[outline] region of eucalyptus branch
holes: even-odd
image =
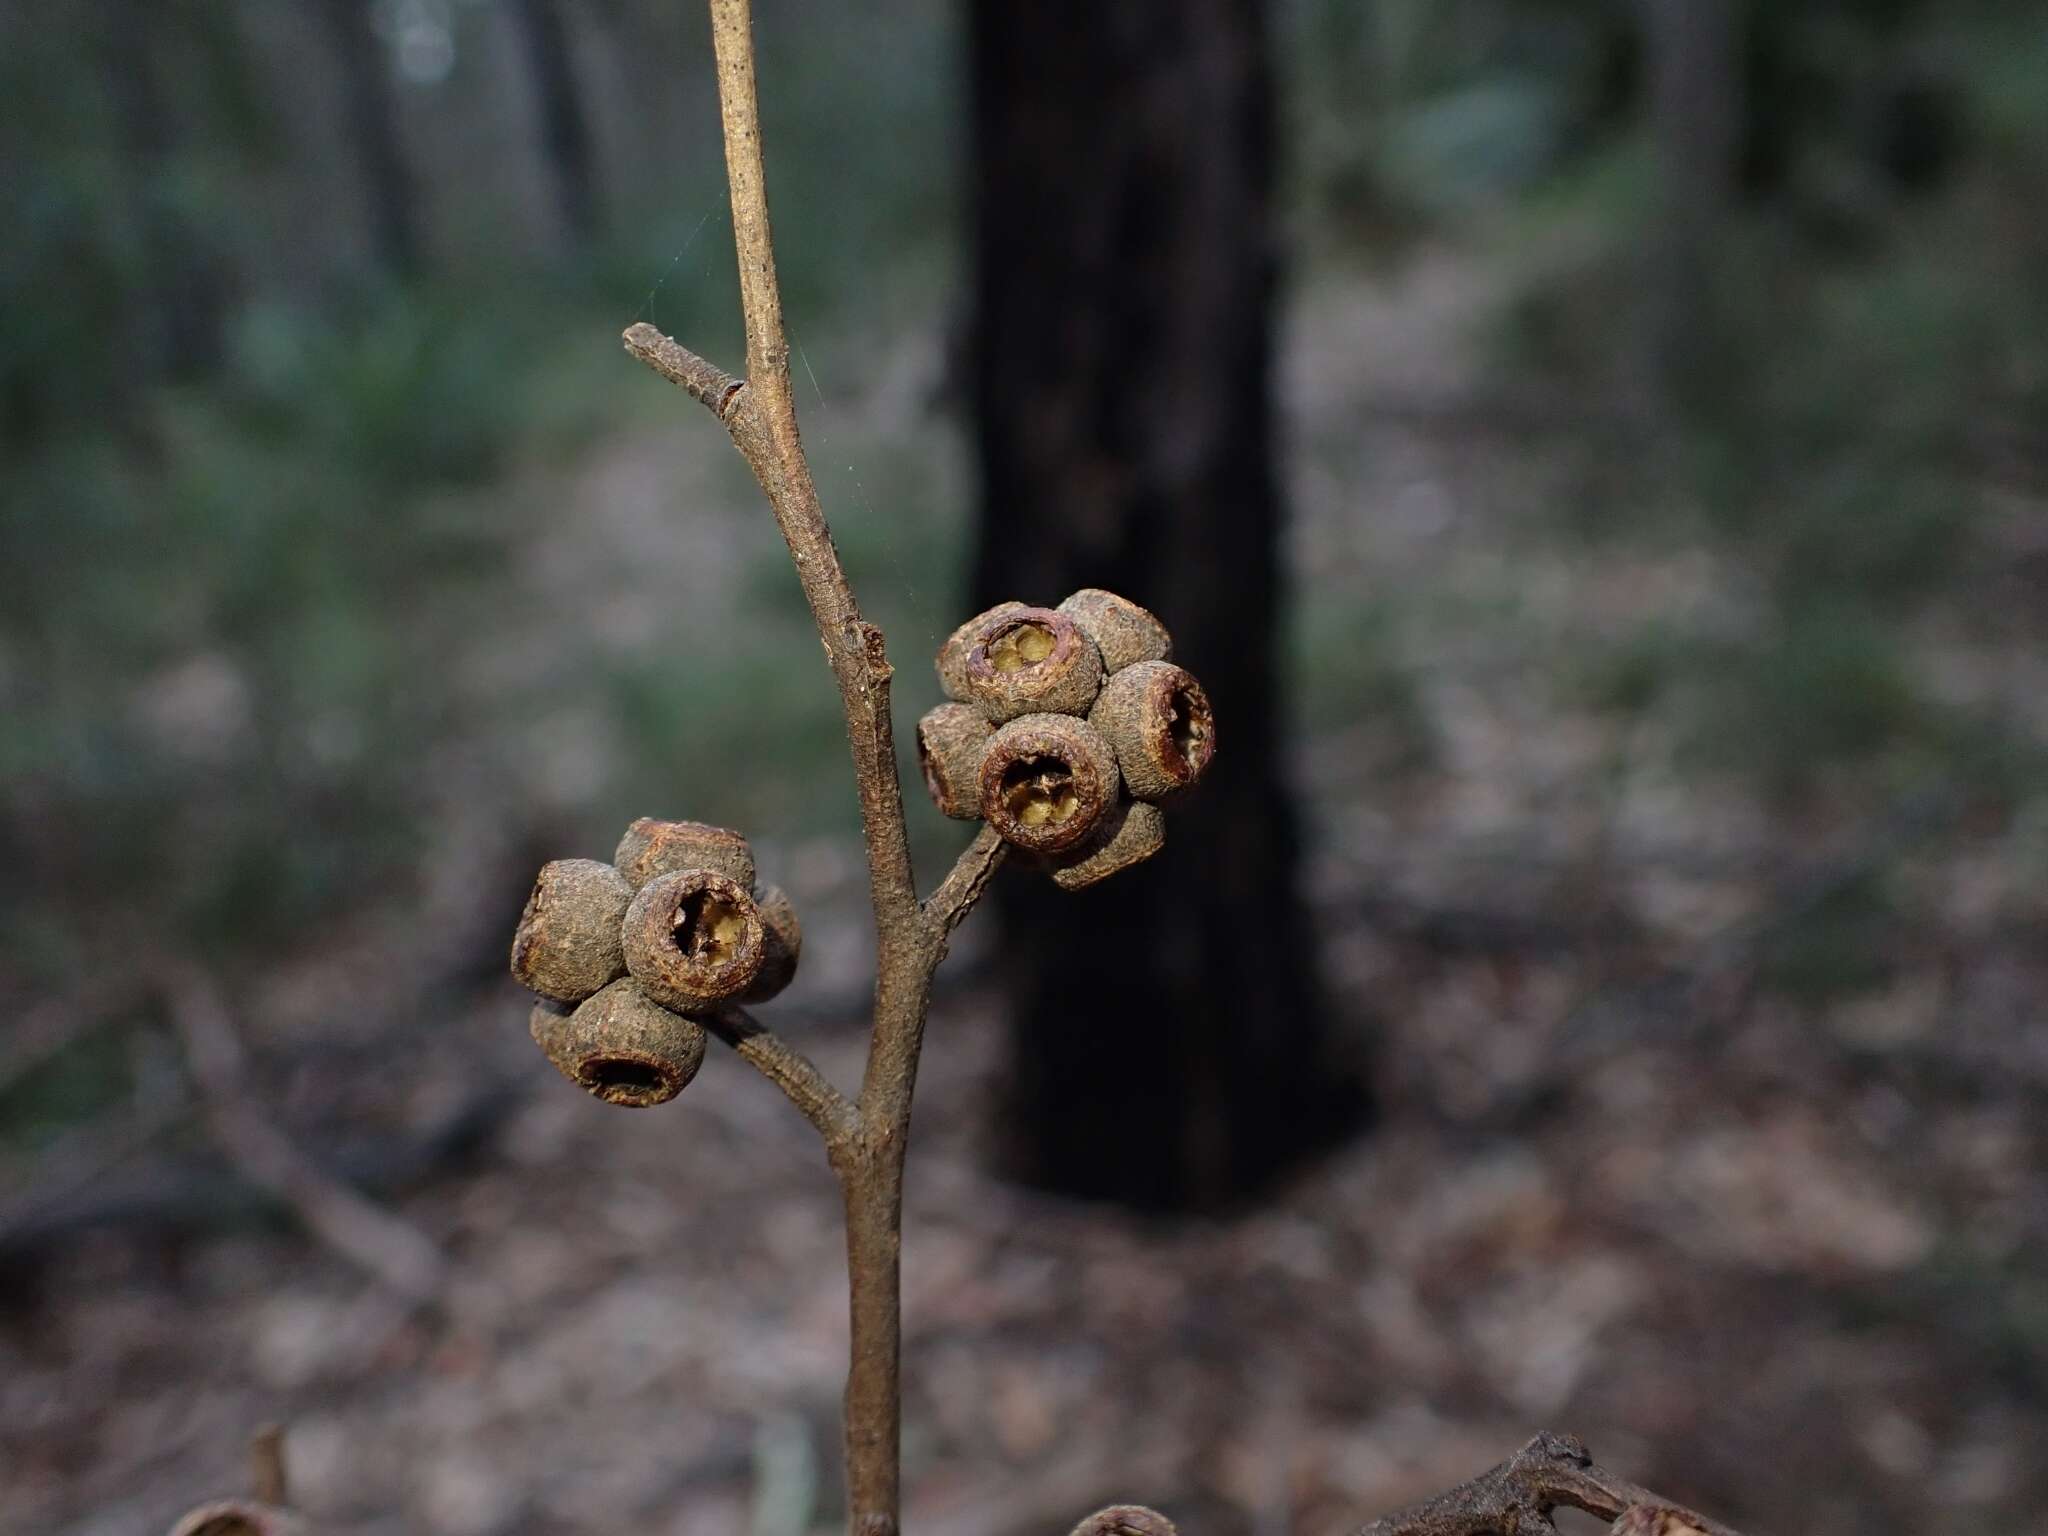
[[[899,920],[914,910],[916,899],[896,766],[888,684],[891,674],[880,631],[863,619],[833,543],[799,438],[768,210],[756,88],[750,0],[709,0],[747,348],[747,386],[730,406],[735,438],[752,463],[790,550],[842,697],[853,753],[877,919]]]
[[[629,327],[622,336],[627,351],[709,408],[722,423],[731,426],[734,403],[746,384],[667,336],[650,324],[642,322]]]
[[[944,814],[985,823],[928,900],[918,901],[899,786],[884,636],[863,617],[841,564],[799,438],[767,201],[749,0],[709,0],[746,344],[746,377],[737,378],[645,323],[624,332],[625,349],[713,412],[752,471],[784,536],[839,690],[850,743],[876,929],[876,977],[868,1054],[857,1100],[848,1104],[807,1060],[741,1012],[717,1009],[701,1020],[782,1089],[820,1132],[843,1197],[849,1270],[850,1350],[845,1406],[849,1525],[855,1536],[893,1536],[900,1503],[900,1262],[903,1177],[914,1092],[935,974],[954,930],[978,902],[1011,845],[1030,850],[1057,884],[1079,890],[1149,857],[1163,844],[1162,803],[1194,783],[1213,754],[1213,718],[1198,682],[1166,661],[1172,640],[1161,622],[1129,600],[1094,588],[1072,595],[1057,611],[1007,603],[965,624],[938,656],[940,679],[952,701],[920,721],[918,744],[927,786]],[[663,951],[695,923],[680,889],[632,898],[624,966],[634,974],[675,971],[676,984],[655,1002],[688,1003],[690,968]],[[646,1074],[630,1062],[597,1061],[593,1033],[540,1014],[535,1038],[557,1041],[556,1062],[591,1091],[634,1103]],[[668,1040],[658,1066],[678,1087],[695,1068],[691,1042],[625,998],[612,1005],[603,1027],[621,1039],[640,1026]],[[560,872],[554,885],[607,886],[602,874]],[[675,835],[717,849],[703,829]],[[597,953],[588,982],[606,973]],[[710,891],[716,876],[692,876]]]
[[[829,1148],[848,1142],[858,1133],[859,1113],[803,1052],[787,1043],[742,1008],[729,1005],[701,1018],[706,1028],[726,1042],[746,1062],[779,1088],[824,1138]]]
[[[857,1107],[843,1099],[808,1061],[742,1013],[727,1011],[706,1022],[787,1094],[823,1136],[846,1206],[851,1335],[846,1419],[850,1528],[860,1536],[889,1536],[899,1520],[900,1352],[899,1250],[903,1160],[932,979],[951,931],[977,900],[1001,857],[1001,842],[985,829],[927,905],[917,899],[898,779],[890,699],[891,668],[880,630],[863,618],[840,561],[801,445],[792,390],[765,185],[749,0],[709,0],[746,340],[746,378],[737,379],[646,324],[625,332],[625,348],[713,411],[753,471],[786,542],[840,692],[852,754],[877,934],[877,977],[868,1061]]]
[[[966,917],[980,899],[1005,856],[1006,847],[996,830],[985,825],[958,858],[952,870],[922,907],[928,929],[942,940]]]

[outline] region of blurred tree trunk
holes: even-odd
[[[158,25],[165,12],[158,0],[113,0],[102,15],[101,50],[118,143],[124,196],[133,218],[139,269],[135,290],[144,305],[133,329],[147,376],[190,377],[218,362],[227,292],[219,256],[180,206],[175,188],[180,129],[158,70],[165,39]]]
[[[1739,0],[1641,0],[1651,124],[1658,154],[1659,194],[1653,205],[1658,224],[1650,244],[1649,321],[1650,370],[1661,395],[1674,403],[1696,398],[1714,385],[1720,303],[1718,288],[1723,231],[1736,184],[1743,117]]]
[[[558,0],[516,0],[511,9],[535,91],[540,119],[542,150],[554,188],[559,219],[571,249],[585,250],[597,232],[596,174],[590,132],[574,70],[567,33]]]
[[[374,257],[385,272],[400,278],[418,275],[423,247],[417,219],[417,191],[401,144],[386,48],[373,30],[371,6],[364,0],[317,0],[326,24],[342,83],[347,129],[358,156],[369,202],[369,220]]]
[[[1281,771],[1283,717],[1276,661],[1281,505],[1273,461],[1274,100],[1258,0],[1129,0],[1117,5],[974,0],[971,17],[977,317],[974,359],[982,523],[973,585],[979,606],[1013,597],[1052,603],[1080,585],[1108,586],[1153,607],[1175,630],[1178,657],[1200,675],[1218,711],[1220,752],[1198,802],[1171,819],[1165,853],[1084,894],[1014,870],[998,890],[995,946],[1015,1011],[1006,1115],[1010,1171],[1049,1189],[1159,1209],[1214,1204],[1251,1191],[1358,1123],[1363,1103],[1356,1076],[1336,1066],[1297,874],[1295,810]]]

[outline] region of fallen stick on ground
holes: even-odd
[[[1474,1479],[1433,1498],[1365,1526],[1356,1536],[1530,1536],[1556,1530],[1550,1514],[1558,1507],[1574,1508],[1613,1522],[1617,1536],[1736,1536],[1736,1532],[1597,1467],[1584,1443],[1570,1435],[1543,1432],[1504,1462]]]
[[[1559,1507],[1576,1509],[1613,1522],[1609,1536],[1738,1536],[1733,1530],[1604,1471],[1594,1463],[1585,1445],[1574,1436],[1543,1432],[1506,1461],[1464,1484],[1363,1527],[1356,1536],[1557,1536],[1552,1514]],[[1158,1511],[1135,1505],[1115,1505],[1096,1512],[1075,1526],[1070,1536],[1179,1536],[1173,1522]]]
[[[166,961],[158,968],[164,996],[216,1143],[241,1176],[287,1205],[313,1234],[406,1299],[419,1304],[434,1300],[444,1289],[448,1264],[437,1246],[420,1231],[321,1170],[259,1107],[247,1074],[245,1053],[226,1005],[212,979],[195,965]]]

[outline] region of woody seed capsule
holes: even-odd
[[[979,773],[981,814],[1006,842],[1024,851],[1050,855],[1065,853],[1084,846],[1106,814],[1117,804],[1120,786],[1114,753],[1099,733],[1083,721],[1065,715],[1033,714],[1012,721],[993,732]]]
[[[983,625],[976,633],[966,658],[966,681],[969,698],[991,721],[999,723],[1034,713],[1085,714],[1102,686],[1103,666],[1099,651],[1070,616],[1048,608],[1016,609]]]
[[[802,937],[800,925],[791,900],[779,886],[758,887],[754,893],[763,927],[764,949],[761,966],[754,980],[740,995],[744,1002],[763,1002],[780,994],[794,978],[800,957]]]
[[[309,1528],[303,1519],[292,1511],[249,1499],[228,1499],[202,1505],[188,1512],[171,1528],[170,1536],[306,1536]]]
[[[626,972],[619,929],[633,892],[614,867],[587,858],[553,861],[541,869],[515,932],[511,953],[511,972],[520,985],[567,1004],[581,1001]]]
[[[944,816],[971,821],[980,817],[979,769],[993,728],[976,708],[963,703],[948,703],[936,707],[921,718],[917,731],[917,753],[925,785],[934,803]]]
[[[1111,676],[1088,719],[1113,746],[1125,784],[1135,798],[1154,801],[1165,799],[1197,782],[1213,758],[1215,739],[1213,717],[1207,696],[1190,672],[1166,661],[1139,662]]]
[[[1152,857],[1164,847],[1164,813],[1156,806],[1143,801],[1127,800],[1110,813],[1083,850],[1060,861],[1050,874],[1058,886],[1069,891],[1085,889]]]
[[[1096,645],[1106,671],[1112,674],[1136,662],[1167,659],[1171,652],[1171,636],[1165,625],[1150,611],[1120,595],[1100,588],[1084,588],[1068,597],[1057,610],[1070,616]]]
[[[759,908],[749,891],[729,877],[707,868],[666,873],[649,880],[634,897],[622,923],[625,966],[655,1002],[685,1012],[738,996],[755,981],[765,957],[766,935]]]
[[[631,887],[637,890],[653,877],[678,870],[698,868],[714,870],[749,888],[756,879],[755,861],[748,840],[738,832],[700,822],[640,818],[630,825],[618,846],[614,862]]]
[[[566,1014],[540,1004],[530,1015],[530,1032],[550,1061],[571,1081],[605,1102],[624,1107],[648,1107],[674,1098],[695,1077],[706,1052],[706,1034],[700,1023],[657,1005],[631,977],[619,979]]]
[[[1176,1525],[1163,1514],[1146,1506],[1132,1505],[1116,1505],[1107,1507],[1087,1517],[1074,1527],[1069,1536],[1178,1536]]]
[[[967,678],[967,660],[976,636],[983,626],[1017,612],[1028,611],[1029,606],[1019,601],[1009,601],[997,605],[970,619],[956,629],[937,653],[935,666],[942,689],[951,700],[965,702],[970,700]]]

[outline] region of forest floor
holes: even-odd
[[[1449,256],[1382,280],[1324,278],[1296,300],[1286,374],[1314,888],[1335,996],[1375,1053],[1384,1114],[1376,1131],[1242,1217],[1167,1223],[1045,1200],[986,1173],[983,1110],[1004,1061],[1001,1003],[979,978],[971,925],[934,1012],[905,1219],[907,1527],[923,1536],[1048,1536],[1114,1499],[1157,1503],[1194,1536],[1336,1532],[1481,1470],[1542,1427],[1580,1432],[1615,1470],[1759,1533],[2027,1532],[2048,1500],[2048,801],[1988,814],[1967,790],[1859,778],[1788,810],[1738,777],[1691,769],[1672,715],[1607,707],[1586,680],[1618,634],[1739,624],[1757,600],[1742,560],[1684,531],[1589,540],[1545,511],[1575,493],[1568,457],[1473,393],[1481,361],[1466,332],[1490,274]],[[656,1116],[611,1114],[544,1071],[498,957],[524,877],[631,751],[579,683],[594,656],[713,657],[779,546],[706,424],[661,414],[521,492],[568,515],[507,519],[523,592],[453,665],[479,719],[519,720],[426,770],[467,788],[418,886],[238,987],[273,1117],[371,1180],[450,1260],[447,1294],[414,1312],[301,1232],[233,1204],[189,1125],[0,1217],[0,1533],[132,1536],[239,1482],[244,1437],[264,1420],[288,1424],[296,1495],[328,1530],[454,1536],[630,1530],[789,1536],[834,1526],[844,1317],[836,1199],[808,1127],[753,1075],[716,1056],[684,1101]],[[806,974],[776,1015],[843,1084],[857,1077],[864,928],[852,844],[774,813],[812,797],[799,781],[731,810],[800,831],[761,850],[807,914]],[[820,398],[806,429],[867,503],[892,506],[891,482],[964,504],[960,447],[923,414],[944,351],[934,322],[847,405]],[[2040,644],[1989,645],[1937,610],[1915,650],[1932,687],[1991,702],[2034,742],[2048,741]],[[916,539],[856,521],[846,542],[908,664],[947,625]],[[792,704],[740,670],[731,709],[765,737],[826,698],[822,669]],[[674,727],[689,766],[740,753]],[[433,1155],[403,1167],[377,1155],[433,1132]],[[80,1224],[126,1200],[164,1222]],[[666,524],[677,503],[699,508],[687,541]]]

